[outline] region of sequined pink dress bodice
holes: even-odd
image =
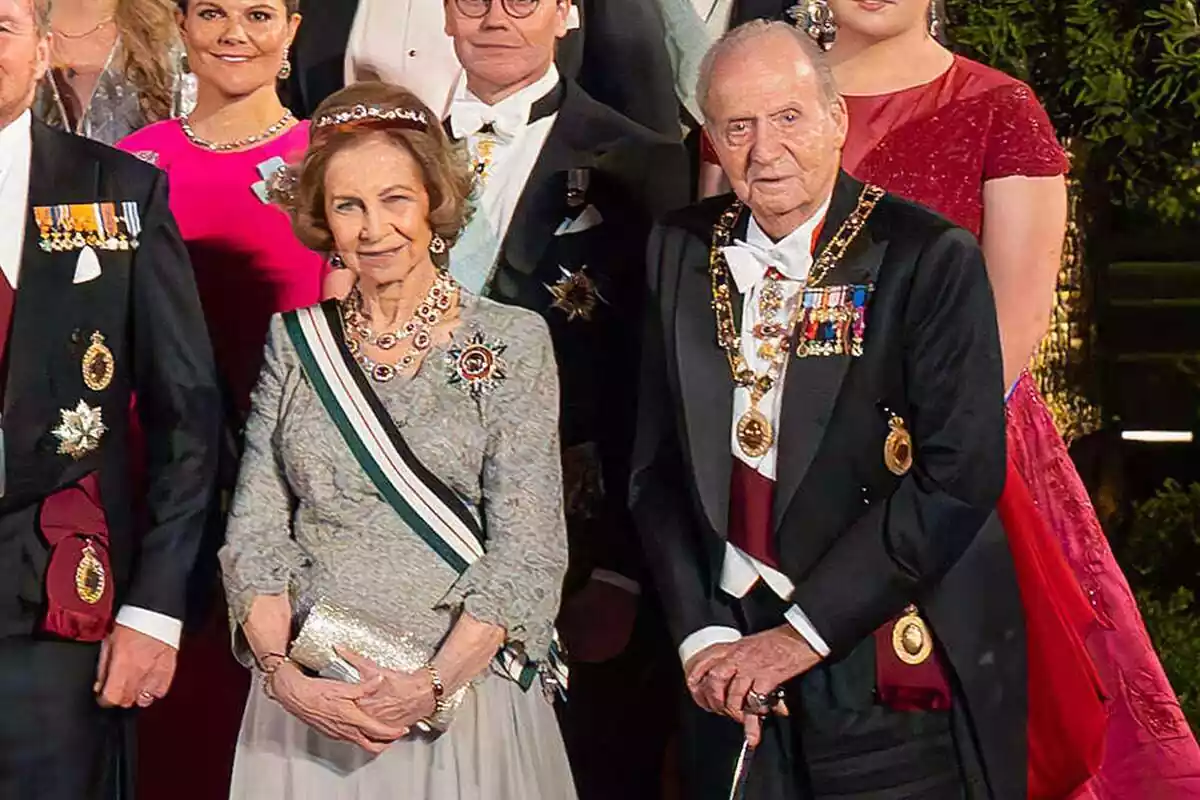
[[[1028,374],[1024,375],[1008,403],[1009,448],[1021,474],[1097,614],[1101,626],[1086,642],[1112,703],[1103,767],[1083,796],[1117,800],[1171,800],[1200,797],[1200,752],[1148,637],[1128,583],[1116,563],[1087,494],[1049,412]],[[928,84],[885,95],[846,97],[851,122],[843,165],[854,176],[933,209],[979,236],[984,226],[983,190],[986,181],[1016,176],[1043,177],[1063,174],[1068,166],[1047,114],[1027,86],[1005,74],[958,56],[948,71]]]

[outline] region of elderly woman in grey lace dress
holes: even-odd
[[[438,265],[462,225],[470,174],[431,113],[410,92],[381,84],[357,84],[329,98],[314,116],[312,142],[291,193],[297,233],[314,249],[334,252],[358,280],[349,298],[274,318],[246,432],[246,450],[221,559],[239,658],[256,671],[239,741],[231,796],[246,799],[573,800],[575,793],[551,703],[536,675],[547,668],[566,557],[558,440],[556,366],[549,334],[539,316],[465,293]],[[354,619],[381,621],[429,655],[425,664],[407,670],[385,668],[343,646],[336,649],[358,681],[318,678],[296,661],[298,610],[328,603]],[[440,717],[464,686],[466,693],[440,737],[422,722]]]

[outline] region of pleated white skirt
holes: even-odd
[[[253,683],[238,742],[230,800],[577,800],[559,727],[552,707],[537,684],[526,693],[512,682],[490,674],[470,692],[447,733],[435,740],[413,737],[397,742],[376,758],[350,744],[331,740],[314,731],[263,694],[259,680]]]

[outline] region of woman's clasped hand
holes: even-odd
[[[430,677],[423,671],[408,673],[384,669],[368,659],[352,652],[339,649],[338,654],[360,672],[361,680],[355,684],[308,676],[292,662],[281,663],[268,677],[269,692],[287,711],[330,738],[350,742],[373,754],[380,754],[392,743],[408,735],[415,725],[435,713],[436,701]]]

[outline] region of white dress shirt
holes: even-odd
[[[445,116],[462,72],[451,38],[445,34],[444,0],[360,0],[346,50],[345,71],[347,85],[364,80],[380,80],[405,87],[414,93],[440,118]],[[579,27],[578,9],[573,3],[568,20],[568,29]]]
[[[22,259],[26,221],[29,215],[28,198],[32,155],[31,112],[27,111],[0,132],[0,266],[12,289],[17,290]],[[123,606],[119,611],[115,621],[178,649],[182,627],[181,621],[159,613],[133,606]]]
[[[451,129],[456,139],[465,139],[473,161],[478,155],[481,127],[487,123],[493,126],[496,140],[489,161],[486,180],[478,180],[472,198],[476,210],[450,254],[450,273],[472,293],[481,293],[489,282],[516,207],[557,117],[556,112],[529,123],[530,112],[535,102],[554,91],[561,79],[557,68],[552,64],[540,79],[493,105],[486,104],[467,89],[465,75],[456,89],[450,112]]]
[[[750,369],[761,375],[768,370],[769,362],[760,357],[753,331],[760,320],[758,300],[767,265],[772,266],[784,276],[781,287],[783,306],[778,318],[789,319],[801,297],[803,286],[813,262],[812,249],[814,235],[823,221],[828,208],[827,201],[812,218],[779,242],[774,244],[751,216],[745,242],[739,241],[723,250],[735,283],[743,298],[741,341],[743,355]],[[732,597],[743,598],[761,579],[780,599],[789,600],[794,592],[794,583],[784,574],[727,542],[721,573],[720,588]],[[749,387],[734,387],[733,417],[731,421],[730,444],[734,457],[773,482],[776,478],[777,439],[763,456],[754,458],[743,452],[737,441],[736,423],[752,406]],[[735,642],[743,636],[737,629],[721,626],[710,626],[692,633],[679,646],[679,656],[684,663],[711,644]],[[828,656],[829,647],[800,608],[794,604],[783,616],[820,656]],[[770,391],[763,396],[757,406],[776,432],[780,430],[783,393],[787,370],[787,362]]]

